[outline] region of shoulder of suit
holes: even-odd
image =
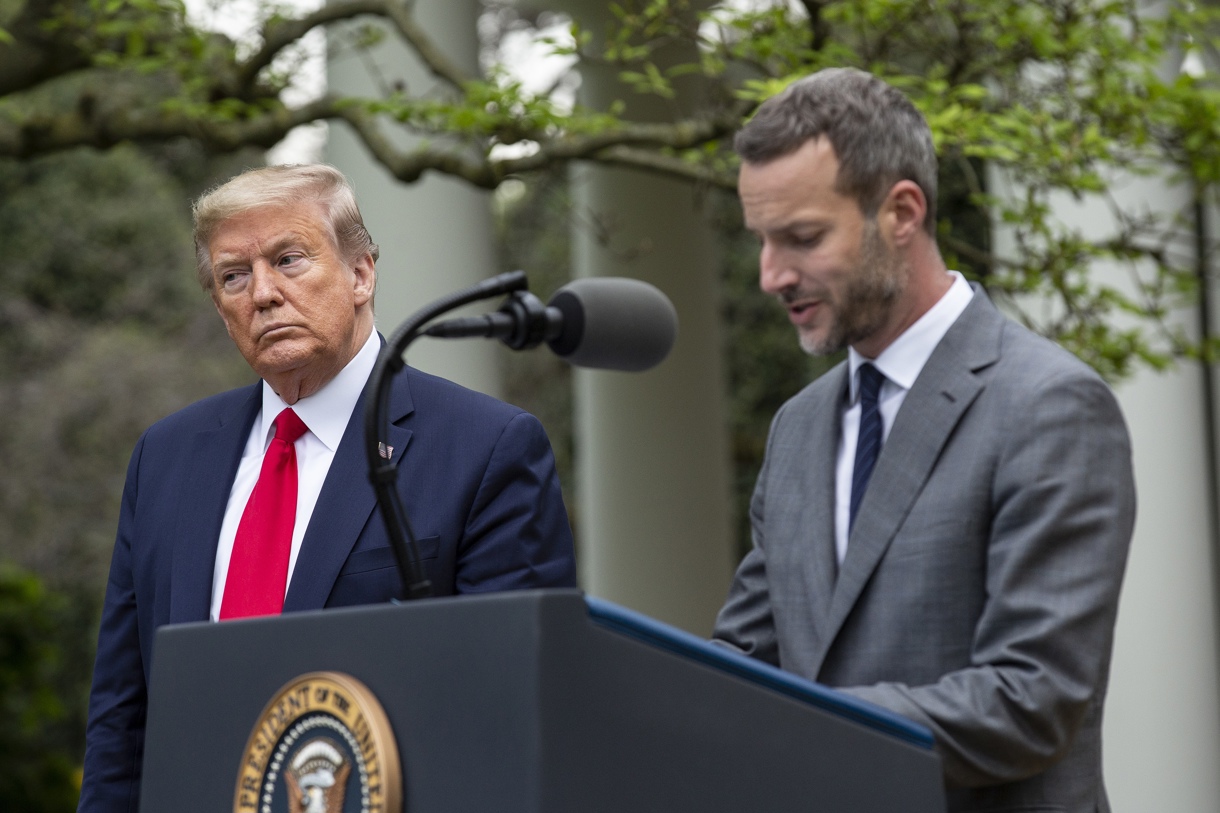
[[[1001,353],[999,367],[1011,371],[1010,377],[1028,377],[1029,381],[1047,382],[1059,378],[1090,380],[1104,383],[1100,375],[1090,366],[1078,357],[1054,341],[1034,332],[1010,319],[1005,318],[1001,336]]]
[[[994,384],[1011,384],[1023,394],[1032,395],[1056,381],[1090,381],[1105,385],[1100,376],[1089,366],[1064,348],[1020,324],[999,310],[984,291],[976,288],[975,298],[946,334],[933,357],[938,359],[937,368],[943,371],[961,363],[978,375]]]
[[[159,420],[149,427],[146,434],[170,432],[195,431],[214,427],[224,423],[253,398],[258,398],[260,394],[261,381],[257,381],[252,384],[209,396],[193,403]]]

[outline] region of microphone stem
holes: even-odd
[[[397,463],[382,456],[382,439],[387,437],[391,377],[405,366],[402,357],[407,347],[422,334],[424,325],[441,315],[463,305],[526,289],[527,281],[524,272],[516,271],[494,277],[476,285],[443,298],[419,310],[400,325],[380,354],[368,382],[365,404],[365,440],[370,479],[374,488],[405,591],[404,599],[409,600],[433,595],[432,587],[422,567],[416,540],[404,507],[396,489]]]

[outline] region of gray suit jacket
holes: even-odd
[[[942,756],[951,811],[1108,811],[1101,771],[1101,723],[1118,597],[1134,519],[1135,501],[1128,434],[1113,395],[1096,374],[1064,350],[1005,319],[979,291],[930,358],[898,412],[862,502],[841,569],[834,554],[834,473],[841,418],[848,391],[846,365],[839,365],[791,399],[776,413],[751,508],[755,547],[742,562],[713,636],[753,656],[890,709],[931,728]]]

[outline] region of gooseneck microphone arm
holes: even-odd
[[[389,397],[392,377],[404,368],[403,355],[407,347],[424,332],[425,325],[434,319],[463,305],[525,290],[528,284],[524,271],[515,271],[497,276],[436,301],[415,313],[399,326],[380,353],[369,380],[365,406],[365,439],[370,478],[383,514],[390,542],[405,589],[405,600],[430,597],[433,593],[432,586],[423,570],[416,541],[404,507],[395,487],[397,479],[397,464],[381,440],[388,436]]]
[[[423,335],[438,338],[496,338],[513,350],[533,349],[544,342],[550,342],[561,335],[565,317],[557,308],[546,306],[529,291],[513,291],[497,311],[479,316],[455,318],[433,324],[422,331]]]
[[[531,349],[545,342],[556,355],[577,366],[637,373],[659,364],[669,354],[677,335],[677,314],[671,302],[658,289],[641,281],[621,278],[590,278],[573,281],[558,290],[546,306],[528,291],[525,273],[515,270],[441,299],[417,312],[399,327],[382,351],[370,377],[365,409],[365,441],[370,473],[408,600],[432,595],[432,587],[422,569],[414,535],[396,488],[397,464],[382,439],[387,437],[391,377],[404,368],[403,354],[409,344],[422,335],[441,338],[494,337],[513,350]],[[497,311],[479,316],[455,318],[428,324],[456,307],[503,295],[508,296]]]

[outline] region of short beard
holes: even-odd
[[[816,356],[832,355],[871,336],[883,327],[890,316],[893,304],[905,290],[908,277],[906,269],[898,255],[890,250],[880,235],[876,221],[866,220],[861,240],[859,262],[844,291],[842,300],[832,305],[833,320],[823,338],[819,340],[812,335],[798,334],[800,345],[806,353]]]

